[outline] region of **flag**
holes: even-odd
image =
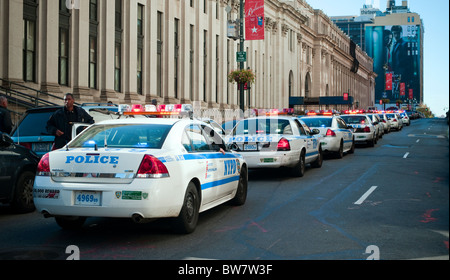
[[[264,40],[264,0],[245,0],[245,40]]]

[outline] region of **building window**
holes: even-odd
[[[59,41],[58,74],[58,83],[61,85],[68,86],[69,80],[69,41],[70,19],[71,14],[69,10],[67,9],[65,1],[61,0],[59,2]]]
[[[115,46],[115,63],[114,82],[114,87],[115,91],[120,92],[121,92],[121,58],[122,60],[121,53],[121,45],[120,43],[116,43]]]
[[[69,53],[69,44],[68,46],[69,38],[69,30],[65,28],[60,28],[59,39],[59,84],[62,85],[68,86]]]
[[[24,81],[36,82],[36,34],[37,12],[38,5],[36,0],[23,0],[23,20],[24,24],[23,41],[23,77]]]
[[[162,42],[163,14],[160,12],[158,12],[157,17],[157,93],[159,97],[162,97],[162,48],[163,40]]]
[[[137,93],[142,95],[143,93],[143,78],[142,80],[143,74],[143,51],[144,31],[144,27],[143,29],[144,21],[144,6],[140,4],[138,4],[138,12],[137,29],[138,33],[137,38],[138,45],[137,50]]]
[[[24,37],[23,56],[24,66],[23,64],[24,81],[30,81],[35,82],[35,59],[36,55],[35,51],[36,39],[35,41],[36,31],[36,27],[35,29],[36,22],[29,20],[24,20]]]
[[[114,63],[115,67],[114,72],[114,91],[121,92],[122,85],[121,81],[122,77],[121,64],[122,66],[122,0],[115,0],[115,59]]]
[[[90,35],[89,44],[89,87],[93,89],[97,89],[97,37],[91,36]]]
[[[203,50],[203,101],[207,102],[207,32],[208,31],[204,30],[203,43],[204,43]]]
[[[97,64],[98,48],[97,44],[98,26],[98,5],[97,0],[90,0],[89,19],[89,35],[90,33],[89,40],[89,87],[93,89],[97,89]]]
[[[189,62],[189,67],[190,71],[189,76],[190,74],[189,81],[189,91],[190,99],[192,102],[194,98],[193,93],[193,88],[194,68],[194,63],[193,65],[194,59],[194,26],[192,25],[190,25],[190,47],[189,55],[190,53]]]
[[[175,98],[178,98],[178,71],[179,65],[178,67],[179,61],[179,19],[175,18],[174,23],[174,90]]]

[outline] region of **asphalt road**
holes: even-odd
[[[46,219],[37,213],[17,215],[10,212],[7,206],[0,206],[0,260],[31,259],[43,259],[47,260],[72,258],[84,260],[173,260],[211,259],[222,260],[350,260],[373,259],[391,260],[420,259],[449,259],[449,149],[448,126],[444,119],[422,119],[412,121],[411,126],[384,136],[375,147],[358,146],[354,154],[345,156],[341,159],[326,157],[321,169],[308,168],[303,178],[291,178],[288,173],[278,170],[259,170],[250,172],[248,200],[244,206],[238,207],[223,205],[200,215],[199,223],[195,232],[189,235],[179,235],[172,232],[168,220],[160,220],[145,224],[135,224],[127,219],[89,218],[80,231],[65,231],[60,229],[52,219]]]

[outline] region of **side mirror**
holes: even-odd
[[[0,145],[3,146],[7,147],[14,143],[14,142],[8,134],[0,132]]]
[[[234,151],[238,151],[239,149],[238,145],[236,143],[232,143],[227,145],[228,149],[229,150]]]

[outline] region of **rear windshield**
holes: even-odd
[[[302,118],[302,121],[308,125],[308,127],[331,127],[332,121],[332,119],[330,118]]]
[[[353,116],[349,115],[347,116],[341,116],[342,119],[348,124],[365,124],[366,122],[366,117],[364,116]]]
[[[47,122],[51,116],[55,112],[52,111],[48,112],[42,112],[27,114],[18,127],[13,133],[12,137],[38,136],[45,135],[51,135],[46,131],[46,126]]]
[[[149,124],[116,124],[114,125],[95,125],[90,127],[83,133],[78,136],[69,146],[69,148],[91,147],[95,147],[96,144],[99,149],[106,146],[109,148],[136,148],[159,149],[161,148],[172,126],[171,125]]]
[[[233,135],[243,135],[264,134],[284,134],[291,135],[293,134],[291,126],[289,120],[278,119],[274,118],[268,118],[266,119],[257,119],[243,120],[239,122],[233,130]]]

